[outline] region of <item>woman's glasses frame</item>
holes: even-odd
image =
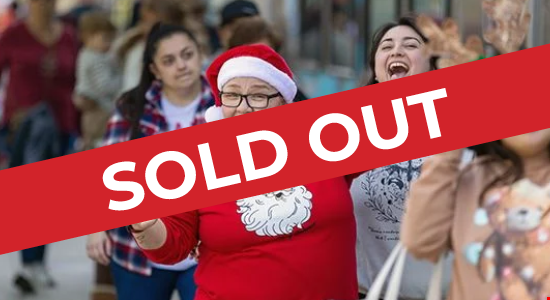
[[[244,98],[246,102],[249,107],[257,109],[263,109],[268,107],[269,105],[269,101],[274,98],[276,98],[282,96],[281,93],[278,92],[274,94],[269,95],[261,94],[247,94],[245,95],[236,93],[232,93],[220,92],[219,95],[221,101],[223,106],[229,107],[231,108],[235,108],[239,107],[242,103],[242,102]],[[265,105],[261,106],[252,106],[248,98],[252,96],[260,97],[264,97],[266,98]],[[227,105],[224,101],[224,95],[229,95],[236,96],[240,97],[240,100],[237,105]]]

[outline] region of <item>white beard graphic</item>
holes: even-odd
[[[312,193],[302,186],[292,188],[243,199],[236,201],[239,208],[237,212],[241,214],[241,220],[248,231],[255,231],[258,236],[275,236],[289,234],[293,231],[295,227],[302,229],[302,225],[309,220],[311,215],[312,201]]]

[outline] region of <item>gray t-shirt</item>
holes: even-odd
[[[391,165],[372,170],[361,175],[353,182],[351,188],[357,225],[357,256],[359,288],[364,292],[369,289],[393,249],[399,240],[401,222],[405,209],[405,201],[411,181],[415,180],[419,175],[424,158]],[[401,284],[400,298],[424,299],[427,293],[433,267],[432,263],[416,260],[408,255]],[[450,257],[445,268],[444,289],[447,290],[450,282],[451,260]]]

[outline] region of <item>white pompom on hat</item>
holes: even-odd
[[[242,77],[252,77],[264,81],[274,87],[282,96],[286,103],[292,103],[297,93],[297,87],[294,81],[292,72],[284,59],[275,51],[270,47],[260,44],[246,45],[233,48],[223,53],[211,64],[206,73],[209,82],[215,97],[216,102],[215,106],[211,107],[206,111],[205,118],[207,122],[223,119],[222,106],[220,96],[220,92],[225,84],[232,79]]]

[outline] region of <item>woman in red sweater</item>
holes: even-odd
[[[175,263],[186,257],[200,241],[199,250],[200,258],[195,278],[198,287],[196,300],[216,299],[263,300],[356,300],[358,291],[356,273],[355,246],[355,221],[349,187],[350,181],[356,176],[352,175],[304,185],[168,217],[131,225],[129,229],[144,252],[151,260],[161,263]],[[216,59],[208,70],[207,75],[216,98],[216,106],[208,109],[205,120],[210,121],[240,115],[291,103],[297,91],[291,71],[282,57],[269,47],[262,45],[249,45],[231,49]]]
[[[55,128],[61,148],[56,154],[62,155],[67,153],[72,137],[77,134],[78,119],[77,112],[72,102],[72,95],[75,82],[75,66],[78,49],[78,40],[74,31],[55,18],[55,0],[33,0],[28,2],[28,16],[7,28],[0,37],[0,74],[4,71],[9,70],[9,75],[3,110],[3,114],[0,126],[0,134],[14,136],[27,115],[40,103],[46,103],[51,110]],[[34,292],[36,288],[44,285],[50,287],[55,284],[44,268],[45,246],[22,250],[23,269],[15,279],[16,286],[24,292]],[[16,163],[15,155],[23,151],[10,149],[12,154],[10,166],[34,162],[26,160]],[[48,158],[44,151],[44,155],[36,156],[38,160]],[[9,144],[4,140],[0,140],[0,144]]]

